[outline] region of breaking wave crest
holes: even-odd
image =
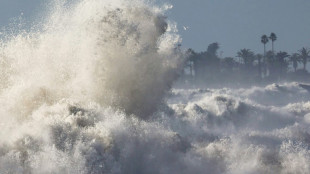
[[[68,98],[80,102],[96,102],[106,106],[112,105],[124,110],[126,113],[146,117],[153,113],[161,103],[163,96],[169,89],[176,75],[177,69],[182,61],[180,52],[175,49],[180,40],[174,32],[174,26],[168,24],[160,9],[152,8],[139,1],[103,1],[99,0],[89,1],[84,0],[70,5],[56,3],[48,18],[39,29],[34,29],[30,32],[23,32],[2,43],[1,49],[1,74],[2,80],[0,86],[3,102],[14,102],[10,104],[11,109],[24,112],[16,114],[23,117],[29,114],[44,103],[52,104],[63,98]]]
[[[108,173],[113,174],[171,174],[208,173],[212,174],[285,173],[310,173],[310,110],[308,86],[295,83],[275,84],[264,87],[255,87],[248,89],[174,89],[170,91],[171,86],[181,66],[184,57],[181,51],[176,48],[181,39],[175,32],[174,24],[168,21],[163,15],[165,8],[159,8],[140,1],[112,0],[82,0],[70,4],[56,2],[50,8],[50,13],[46,19],[30,32],[24,32],[11,36],[0,44],[0,120],[0,173],[33,174],[69,173],[92,174]]]

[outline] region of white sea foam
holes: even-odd
[[[182,52],[176,48],[181,38],[175,33],[175,25],[164,17],[163,12],[168,6],[161,8],[139,1],[113,0],[81,0],[74,3],[61,3],[57,0],[49,7],[50,13],[46,18],[29,32],[21,32],[15,35],[7,35],[7,39],[0,44],[0,120],[0,173],[63,174],[68,173],[153,174],[225,173],[229,174],[278,173],[310,173],[309,92],[296,83],[291,83],[246,89],[174,89],[168,93],[183,60]]]

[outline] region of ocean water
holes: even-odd
[[[49,4],[45,16],[27,31],[5,32],[0,44],[0,174],[7,174],[149,174],[225,174],[296,173],[305,174],[310,173],[310,109],[310,93],[298,83],[271,84],[263,87],[254,87],[243,89],[224,88],[220,89],[183,89],[174,85],[186,56],[178,47],[181,40],[177,33],[175,23],[166,18],[164,14],[171,7],[167,5],[158,7],[152,2],[121,0],[81,0],[66,3],[62,1],[53,1]]]

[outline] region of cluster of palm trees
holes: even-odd
[[[291,66],[296,74],[299,63],[303,64],[302,72],[307,73],[306,65],[310,58],[310,50],[304,47],[297,52],[290,55],[284,51],[280,51],[276,53],[274,49],[274,43],[277,39],[277,37],[273,32],[268,38],[265,34],[261,37],[261,41],[264,46],[264,51],[263,55],[259,54],[256,54],[249,49],[242,49],[237,53],[237,57],[239,57],[239,63],[243,65],[245,70],[249,71],[255,69],[256,66],[258,70],[258,78],[278,78],[283,79],[288,72]],[[272,43],[272,47],[271,51],[266,51],[266,45],[269,41],[270,39]]]
[[[310,50],[304,47],[297,52],[290,55],[284,51],[275,52],[274,45],[275,41],[277,41],[277,37],[275,33],[271,33],[269,36],[265,35],[261,36],[261,42],[264,47],[263,54],[256,54],[249,49],[242,49],[237,52],[237,59],[233,57],[220,58],[217,54],[219,47],[219,43],[213,43],[209,45],[207,51],[203,52],[197,53],[191,49],[187,50],[190,57],[187,65],[190,70],[189,76],[197,81],[215,81],[221,79],[246,79],[254,81],[266,79],[267,80],[278,80],[285,79],[289,75],[293,76],[293,75],[301,72],[304,76],[308,74],[306,67],[307,63],[310,59]],[[266,47],[270,40],[272,44],[271,50],[268,51]],[[303,64],[303,68],[298,71],[298,64]],[[290,67],[293,67],[293,72],[289,72]]]
[[[272,42],[272,51],[274,54],[274,43],[277,39],[277,37],[275,33],[271,33],[269,37],[266,36],[268,35],[264,35],[261,37],[261,41],[264,45],[264,57],[266,53],[266,45],[269,41],[269,38]]]
[[[269,41],[269,38],[272,42],[272,49],[273,59],[274,57],[274,43],[277,39],[277,37],[275,33],[271,33],[269,37],[267,35],[263,35],[261,38],[261,42],[263,43],[264,47],[264,58],[263,56],[264,60],[263,58],[264,66],[264,75],[268,74],[267,73],[267,69],[266,65],[267,67],[266,52],[266,45]],[[259,74],[261,74],[261,61],[259,61]]]
[[[299,63],[303,63],[303,70],[307,71],[306,70],[306,65],[309,60],[310,56],[310,50],[304,47],[297,53],[293,53],[292,55],[289,55],[285,52],[280,52],[277,54],[278,60],[279,61],[282,63],[283,63],[286,61],[288,61],[292,63],[293,64],[294,72],[296,72]],[[276,53],[275,55],[274,47],[274,43],[277,39],[277,37],[275,33],[271,33],[269,37],[266,36],[268,35],[263,35],[261,38],[261,42],[264,46],[264,62],[268,62],[267,58],[271,59],[269,58],[275,59]],[[272,43],[272,49],[270,53],[269,51],[269,56],[266,55],[266,45],[269,41],[270,39]],[[286,60],[284,59],[289,58],[289,60]],[[267,63],[266,64],[267,66]]]

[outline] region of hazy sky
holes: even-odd
[[[192,47],[198,51],[206,50],[209,43],[216,42],[220,43],[223,52],[223,56],[235,56],[237,51],[242,48],[248,48],[260,53],[263,47],[260,41],[260,37],[264,34],[268,35],[272,32],[276,33],[278,37],[278,41],[274,44],[277,51],[283,50],[290,53],[296,51],[302,47],[310,47],[310,0],[171,0],[174,7],[169,14],[173,19],[177,21],[180,28],[180,32],[183,38],[183,45],[187,47]],[[189,26],[188,30],[184,31],[180,26]],[[267,46],[271,47],[271,43]]]
[[[222,56],[235,56],[237,51],[243,48],[249,48],[256,52],[262,52],[263,45],[260,42],[261,35],[265,34],[269,35],[272,31],[278,35],[278,40],[275,44],[276,51],[286,51],[290,53],[296,51],[302,47],[310,47],[310,0],[166,0],[175,7],[167,13],[168,17],[178,23],[180,33],[183,39],[183,46],[187,48],[192,48],[197,51],[204,51],[210,43],[217,42],[221,45]],[[0,26],[8,25],[9,20],[23,12],[25,17],[30,20],[30,16],[37,14],[40,9],[39,2],[44,2],[44,0],[0,0]],[[188,29],[184,31],[183,26],[188,27]],[[267,47],[271,47],[270,43]]]

